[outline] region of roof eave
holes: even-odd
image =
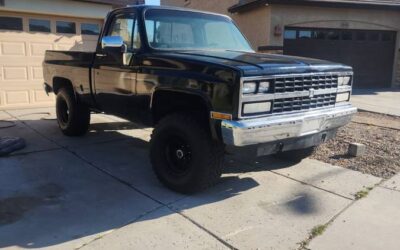
[[[232,6],[227,10],[231,13],[243,12],[248,11],[263,5],[274,4],[292,5],[315,6],[325,7],[344,8],[348,8],[379,9],[400,10],[400,4],[382,3],[375,3],[369,2],[371,3],[345,2],[332,2],[322,1],[314,0],[316,1],[304,0],[257,0],[243,4],[237,4]]]

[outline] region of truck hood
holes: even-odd
[[[242,71],[244,76],[248,76],[264,74],[276,74],[317,72],[340,71],[347,71],[352,70],[352,68],[342,64],[321,60],[308,58],[289,56],[270,54],[233,51],[183,51],[179,52],[172,52],[176,56],[184,58],[189,60],[204,61],[215,63],[237,68]]]

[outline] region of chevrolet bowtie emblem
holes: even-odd
[[[314,97],[315,91],[315,89],[311,88],[309,91],[309,98],[310,98]]]

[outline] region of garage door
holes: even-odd
[[[356,30],[321,29],[303,28],[285,28],[284,54],[316,58],[338,62],[350,65],[354,68],[355,76],[354,83],[356,88],[382,88],[391,86],[395,47],[395,41],[396,33],[389,31]]]
[[[43,86],[42,64],[46,50],[63,50],[94,51],[98,35],[102,21],[95,19],[80,19],[43,15],[34,15],[6,12],[0,12],[0,109],[19,108],[25,108],[51,105],[54,100],[54,96],[47,96],[43,90]]]

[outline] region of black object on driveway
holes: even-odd
[[[26,145],[26,143],[24,139],[23,138],[15,137],[0,137],[0,156],[4,156],[9,154],[13,152],[21,149],[25,147]]]

